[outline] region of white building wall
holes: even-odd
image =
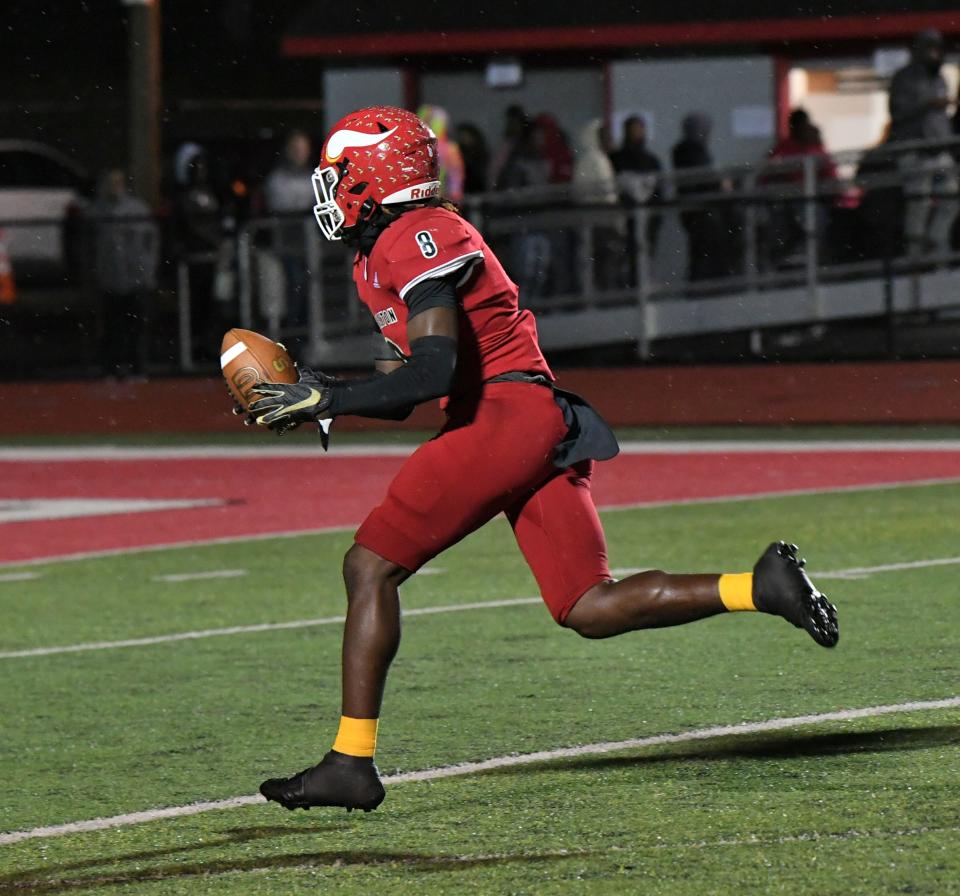
[[[325,69],[323,79],[325,128],[328,129],[346,114],[362,107],[374,105],[389,105],[402,107],[404,103],[404,86],[402,69],[393,67]]]
[[[615,61],[610,66],[614,140],[619,140],[620,125],[626,116],[638,113],[648,119],[650,149],[669,167],[670,151],[679,138],[681,121],[688,113],[696,111],[708,113],[713,121],[711,148],[716,164],[723,165],[756,161],[764,156],[775,141],[774,76],[773,58],[764,56],[744,56],[727,58],[716,57],[657,61]]]
[[[484,71],[432,72],[422,75],[420,92],[423,102],[442,106],[448,111],[452,127],[463,122],[470,122],[481,128],[493,152],[502,140],[505,109],[512,104],[521,104],[531,116],[546,112],[555,116],[573,144],[580,128],[591,119],[604,116],[604,90],[602,65],[588,68],[525,69],[523,84],[510,88],[492,88],[486,85]]]

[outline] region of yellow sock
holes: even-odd
[[[378,726],[378,719],[359,719],[341,715],[339,730],[332,748],[336,751],[348,755],[359,757],[373,757],[375,752]]]
[[[753,573],[742,573],[740,574],[724,574],[719,577],[719,589],[721,600],[728,611],[751,611],[756,610],[752,597],[752,587]]]

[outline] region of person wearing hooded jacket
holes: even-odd
[[[573,198],[580,204],[616,205],[618,201],[615,169],[606,150],[606,130],[601,119],[594,119],[582,127],[578,134],[572,181]]]
[[[600,206],[619,206],[619,195],[615,170],[608,154],[606,130],[601,120],[596,119],[587,123],[579,132],[573,169],[572,186],[572,197],[578,204]],[[625,278],[624,263],[625,251],[624,240],[625,230],[621,216],[611,216],[610,223],[602,225],[592,227],[592,245],[585,246],[583,254],[594,267],[594,282],[602,289],[611,288],[621,284]]]

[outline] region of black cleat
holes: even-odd
[[[805,629],[818,644],[825,647],[834,647],[839,639],[839,632],[836,608],[815,587],[803,569],[806,560],[798,557],[798,546],[781,541],[770,545],[755,565],[752,594],[754,603],[758,610],[783,617],[794,625]]]
[[[339,806],[348,810],[361,809],[368,812],[378,807],[385,797],[385,791],[372,758],[355,757],[330,750],[318,764],[288,778],[277,778],[264,781],[259,788],[261,794],[268,800],[276,801],[289,810],[300,808],[307,809],[316,806]]]

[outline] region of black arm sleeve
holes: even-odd
[[[332,398],[329,410],[333,416],[348,414],[386,419],[396,419],[398,413],[418,404],[447,395],[452,384],[457,358],[457,341],[447,336],[431,335],[414,340],[411,344],[411,354],[406,364],[392,373],[371,378],[338,384],[332,388]]]

